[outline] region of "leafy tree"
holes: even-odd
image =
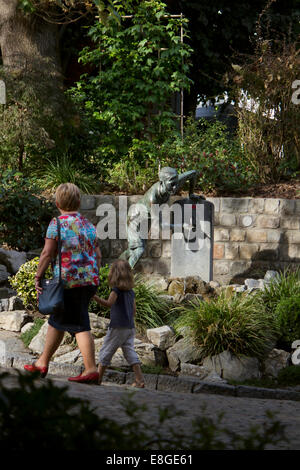
[[[121,23],[111,22],[104,24],[99,22],[90,29],[89,34],[95,46],[85,48],[80,55],[80,61],[86,66],[93,68],[94,72],[84,75],[72,92],[74,100],[77,104],[82,105],[90,119],[94,132],[98,132],[101,143],[101,151],[103,155],[115,158],[126,153],[135,139],[146,142],[154,139],[159,142],[167,128],[176,128],[176,120],[170,104],[171,97],[182,88],[187,89],[191,82],[188,76],[189,66],[188,61],[191,51],[190,47],[180,40],[180,25],[183,24],[186,33],[187,19],[166,18],[165,4],[157,0],[139,2],[138,6],[128,4],[126,9],[119,5],[118,10],[120,17],[124,12],[134,14],[132,18],[122,19]]]
[[[64,92],[64,79],[58,42],[64,35],[67,23],[75,22],[88,15],[93,19],[97,12],[104,19],[114,12],[110,0],[92,2],[69,0],[0,0],[0,53],[2,61],[0,72],[0,78],[5,80],[8,97],[7,105],[0,108],[1,123],[0,136],[0,163],[5,167],[12,167],[22,171],[36,166],[36,157],[39,161],[46,156],[65,153],[73,140],[76,142],[76,133],[84,133],[77,121],[76,111],[67,101]]]
[[[235,65],[233,76],[237,99],[244,105],[237,108],[238,121],[238,132],[240,140],[252,166],[256,169],[262,182],[276,182],[285,177],[289,177],[300,168],[299,130],[300,120],[300,106],[294,103],[292,98],[293,90],[292,85],[300,76],[299,53],[296,44],[287,40],[267,40],[259,33],[259,38],[256,42],[255,52],[251,55],[245,57],[243,66]]]
[[[200,0],[166,0],[169,12],[176,13],[182,12],[189,21],[190,36],[188,41],[194,52],[191,57],[192,65],[189,76],[194,81],[189,93],[185,93],[185,113],[194,112],[198,98],[213,98],[228,91],[228,85],[224,79],[227,72],[231,71],[232,53],[253,53],[253,48],[251,40],[255,37],[256,24],[260,16],[263,27],[267,27],[271,30],[285,33],[289,31],[291,36],[290,40],[294,40],[299,33],[300,23],[300,6],[298,0],[255,0],[247,1],[233,0],[229,2],[225,0]]]
[[[97,11],[102,21],[106,21],[111,14],[117,18],[119,18],[113,6],[114,1],[108,0],[29,0],[19,0],[19,8],[22,9],[25,13],[34,14],[41,17],[45,20],[56,24],[69,23],[77,21],[84,16]]]

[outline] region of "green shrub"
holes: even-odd
[[[198,175],[197,184],[198,188],[205,192],[210,191],[233,191],[248,187],[257,180],[255,168],[250,165],[237,138],[229,135],[225,125],[219,121],[211,122],[207,122],[204,118],[196,122],[192,117],[186,124],[183,141],[180,137],[167,138],[160,148],[161,161],[168,165],[176,168],[181,172],[195,169],[199,171]]]
[[[148,411],[147,405],[136,405],[132,394],[125,395],[121,404],[127,419],[126,424],[99,416],[87,401],[70,396],[69,387],[56,386],[50,379],[41,383],[37,374],[22,374],[19,371],[16,385],[11,385],[11,378],[8,373],[0,374],[0,450],[26,451],[30,448],[37,448],[41,450],[86,451],[101,450],[105,451],[138,450],[214,450],[229,449],[240,450],[244,449],[263,450],[270,444],[274,446],[285,439],[284,426],[267,411],[265,421],[261,427],[250,428],[244,435],[225,428],[220,414],[213,419],[204,415],[206,410],[202,409],[202,414],[193,420],[190,433],[175,427],[172,418],[182,415],[175,407],[159,408],[157,423],[150,421],[142,414]],[[10,378],[8,387],[6,383],[6,378]]]
[[[15,275],[9,279],[10,284],[12,288],[16,290],[18,295],[22,300],[26,308],[30,308],[37,309],[37,294],[35,288],[35,277],[39,261],[39,257],[37,257],[23,264]],[[51,268],[49,267],[45,273],[45,277],[48,278],[52,277]]]
[[[199,300],[193,301],[181,307],[177,308],[181,310],[181,314],[174,323],[175,330],[179,333],[182,327],[188,327],[196,345],[203,349],[203,357],[216,355],[227,349],[237,356],[242,355],[252,356],[260,358],[264,357],[265,353],[271,349],[277,337],[277,331],[274,316],[266,311],[262,302],[254,296],[246,295],[234,295],[228,298],[224,292],[217,299],[206,302]]]
[[[37,335],[40,329],[43,325],[44,324],[44,320],[40,318],[36,318],[34,321],[34,323],[31,328],[24,333],[21,334],[21,340],[23,341],[24,345],[28,347],[33,338]]]
[[[8,170],[0,175],[0,244],[5,244],[14,249],[22,251],[27,251],[43,245],[45,233],[53,213],[54,205],[45,198],[41,196],[41,190],[28,179],[19,172]]]
[[[287,367],[280,370],[278,374],[277,380],[280,385],[288,385],[286,386],[300,385],[300,366],[298,365],[293,365],[288,367]]]
[[[265,305],[267,310],[271,313],[274,313],[280,335],[278,341],[281,346],[289,349],[293,341],[300,338],[300,270],[298,269],[295,271],[290,271],[286,270],[273,280],[266,286],[264,290],[260,291],[257,295]]]
[[[158,180],[158,162],[150,159],[148,154],[147,163],[140,162],[130,150],[129,154],[124,157],[121,161],[113,165],[105,182],[118,191],[136,194],[145,192],[148,188]]]
[[[239,191],[252,185],[257,179],[255,169],[248,161],[236,137],[229,136],[226,126],[219,121],[210,123],[203,119],[196,121],[191,117],[187,122],[184,131],[184,139],[176,132],[166,129],[163,142],[158,143],[154,141],[146,142],[135,139],[129,150],[120,161],[112,165],[107,175],[105,182],[121,191],[132,193],[142,193],[158,180],[158,173],[159,167],[168,166],[174,167],[180,172],[196,169],[198,173],[196,185],[202,191]]]

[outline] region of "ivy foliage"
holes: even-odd
[[[127,152],[135,138],[141,141],[160,140],[168,128],[177,128],[178,120],[171,106],[171,98],[182,89],[188,89],[191,82],[188,76],[191,48],[181,40],[180,30],[182,24],[185,37],[187,33],[187,20],[183,18],[172,18],[166,15],[166,5],[158,0],[144,1],[136,5],[127,4],[126,14],[134,15],[128,19],[123,17],[120,24],[113,21],[104,24],[98,21],[88,32],[94,46],[84,48],[80,55],[80,62],[92,71],[88,74],[81,75],[81,79],[71,91],[74,101],[83,108],[89,118],[93,132],[98,133],[101,146],[97,151],[102,155],[115,161]],[[124,12],[120,4],[117,9],[121,17]]]

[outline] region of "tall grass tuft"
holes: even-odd
[[[294,271],[286,269],[267,285],[264,290],[260,291],[257,295],[264,304],[267,310],[275,315],[280,335],[279,341],[280,347],[289,348],[293,341],[300,338],[300,268]]]
[[[46,189],[54,189],[61,184],[69,182],[75,184],[85,193],[91,194],[97,190],[97,183],[94,176],[87,174],[85,170],[69,156],[65,154],[63,157],[57,158],[54,160],[47,159],[45,164],[41,170],[38,171],[43,185]]]
[[[170,308],[169,303],[159,295],[160,293],[156,287],[150,283],[144,282],[140,276],[136,275],[135,278],[135,287],[134,287],[136,302],[136,320],[137,328],[143,331],[147,328],[155,328],[164,325],[168,313]]]
[[[230,298],[226,297],[224,292],[218,298],[209,302],[205,302],[198,300],[193,301],[183,306],[181,316],[175,320],[174,325],[176,331],[180,331],[181,328],[188,327],[194,341],[203,351],[203,357],[216,355],[226,350],[228,350],[237,356],[244,355],[261,358],[264,357],[265,353],[273,348],[278,334],[275,320],[273,315],[265,309],[262,301],[258,297],[249,295],[234,295]]]

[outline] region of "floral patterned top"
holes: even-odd
[[[96,256],[97,239],[95,226],[78,212],[73,214],[68,214],[59,216],[61,231],[61,250],[62,272],[62,278],[65,282],[65,288],[71,288],[92,285],[96,286],[99,285],[99,273]],[[56,218],[52,218],[47,230],[46,238],[57,240],[58,235]],[[59,277],[59,266],[57,257],[54,269],[54,277]]]

